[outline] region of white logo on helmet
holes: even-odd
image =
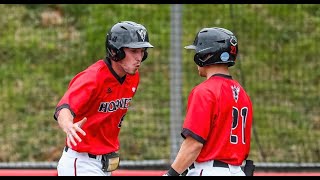
[[[228,61],[230,56],[229,57],[229,53],[225,52],[224,52],[220,55],[220,59],[223,61]]]
[[[231,36],[230,41],[231,45],[236,46],[237,44],[237,38],[236,40],[235,36]]]
[[[146,30],[145,29],[141,29],[137,31],[139,35],[143,42],[144,41],[145,41],[146,34]]]

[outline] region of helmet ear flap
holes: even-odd
[[[144,50],[144,55],[141,62],[143,62],[146,58],[147,60],[148,54],[147,49]]]
[[[115,47],[111,42],[110,44],[111,38],[111,34],[109,31],[107,34],[105,45],[106,43],[107,54],[108,52],[108,58],[109,56],[112,60],[117,62],[118,61],[123,60],[121,59],[125,58],[125,53],[122,48],[119,49]],[[114,53],[112,52],[113,50],[114,52]]]
[[[194,56],[194,61],[198,66],[203,67],[204,65],[204,64],[199,54],[200,53],[196,53]]]
[[[125,58],[125,53],[123,49],[124,48],[121,48],[116,50],[115,59],[114,57],[115,61],[119,61]]]
[[[109,44],[109,47],[106,49],[108,49],[108,53],[111,60],[116,61],[116,62],[121,60],[125,58],[125,53],[122,48],[118,49],[115,47]],[[114,51],[114,53],[110,52],[113,51]]]

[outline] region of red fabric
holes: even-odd
[[[85,137],[78,132],[83,141],[77,144],[77,146],[71,147],[74,150],[80,152],[87,152],[93,154],[104,154],[119,150],[119,142],[118,137],[120,130],[121,124],[126,114],[131,101],[136,92],[139,82],[139,71],[134,75],[127,74],[123,84],[119,79],[110,69],[110,65],[102,60],[100,60],[75,76],[70,82],[68,89],[63,96],[57,106],[58,107],[65,104],[69,105],[71,110],[76,114],[74,122],[78,122],[87,116],[87,120],[81,128],[87,133]]]
[[[249,153],[251,132],[251,125],[253,113],[251,100],[239,83],[231,79],[224,76],[213,76],[195,87],[191,92],[189,96],[186,117],[182,128],[192,132],[191,134],[201,137],[200,140],[204,140],[204,145],[196,161],[198,162],[202,162],[210,160],[220,160],[226,163],[234,165],[241,165],[244,159],[246,159]],[[232,91],[238,88],[240,90],[238,94],[238,101]]]

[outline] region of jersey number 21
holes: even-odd
[[[233,107],[232,114],[233,121],[232,122],[232,126],[230,140],[232,144],[236,144],[239,143],[239,139],[237,134],[233,134],[233,133],[237,128],[241,128],[241,143],[243,144],[247,143],[245,141],[245,132],[246,124],[248,109],[247,107],[244,107],[240,109],[240,113],[239,114],[239,109],[235,107]]]

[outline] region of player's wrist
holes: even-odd
[[[170,168],[167,172],[167,174],[166,172],[167,176],[179,176],[180,175],[176,170],[171,167]]]

